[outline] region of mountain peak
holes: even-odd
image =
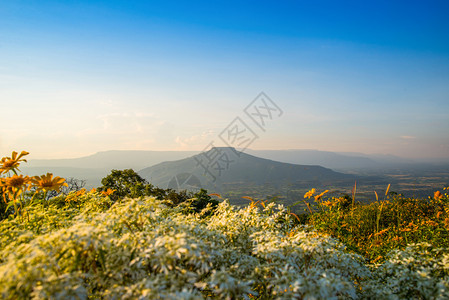
[[[353,176],[336,172],[320,166],[302,165],[285,163],[262,158],[241,152],[232,147],[214,147],[206,151],[198,154],[191,157],[176,161],[165,162],[139,171],[141,176],[156,185],[161,186],[167,186],[172,180],[187,177],[195,177],[200,181],[202,186],[212,190],[216,187],[228,184],[253,184],[261,186],[268,184],[288,185],[286,184],[301,184],[305,185],[339,181],[354,182]],[[222,154],[227,154],[227,157],[223,157]]]

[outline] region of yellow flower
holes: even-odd
[[[381,255],[380,255],[371,262],[375,263],[383,258],[382,257]]]
[[[392,238],[392,241],[400,241],[404,238],[398,236],[394,236],[396,237]]]
[[[261,201],[255,201],[257,202],[253,201],[250,203],[250,208],[256,208],[258,203]]]
[[[57,176],[53,178],[53,174],[51,173],[47,173],[46,175],[36,176],[32,177],[32,182],[37,188],[36,192],[37,191],[43,190],[45,192],[52,190],[59,191],[59,189],[63,186],[69,187],[68,186],[68,185],[65,181],[65,179],[58,176]]]
[[[381,231],[374,234],[374,236],[378,236],[382,235],[389,230],[389,228],[385,228],[387,229],[381,230]]]
[[[65,199],[66,202],[71,202],[76,200],[76,198],[74,194],[71,193],[67,195]]]
[[[385,194],[385,196],[387,196],[391,186],[391,184],[388,184]]]
[[[86,193],[86,189],[84,188],[82,189],[77,191],[73,191],[69,193],[66,197],[65,201],[68,202],[74,202],[78,201],[79,197],[80,197]]]
[[[438,200],[442,198],[443,196],[440,191],[436,191],[434,194],[435,201],[436,200]]]
[[[114,193],[116,190],[113,190],[109,188],[105,191],[102,191],[101,194],[105,196],[108,196]]]
[[[438,223],[435,222],[431,220],[428,220],[424,222],[423,220],[422,225],[435,226],[433,227],[438,226]]]
[[[19,154],[15,151],[13,151],[11,157],[3,157],[0,162],[0,174],[2,173],[6,173],[12,170],[12,171],[16,172],[15,171],[18,167],[20,165],[20,161],[22,161],[26,162],[26,160],[25,159],[21,159],[22,157],[29,154],[28,152],[24,151],[23,151]]]
[[[313,196],[313,195],[315,192],[316,191],[315,188],[313,188],[307,192],[304,196],[304,198],[308,198],[308,199]]]
[[[28,176],[18,175],[14,175],[11,177],[5,178],[0,180],[0,186],[2,190],[4,199],[6,203],[6,195],[7,195],[12,198],[16,198],[17,197],[25,190],[29,189],[30,178]]]
[[[328,200],[328,201],[323,202],[322,204],[328,207],[330,207],[334,206],[334,203],[333,202]]]
[[[326,190],[325,191],[316,196],[315,197],[315,201],[319,201],[322,197],[322,196],[328,192],[330,191]]]

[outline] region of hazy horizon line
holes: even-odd
[[[414,157],[400,156],[395,154],[387,153],[371,153],[352,151],[341,151],[325,150],[309,148],[300,148],[268,149],[267,148],[261,149],[254,149],[246,148],[248,149],[238,150],[243,152],[252,151],[310,151],[319,152],[332,153],[349,156],[376,157],[389,157],[413,161],[418,162],[434,162],[445,161],[449,163],[449,156],[433,157]],[[88,154],[76,156],[66,157],[49,158],[45,157],[30,158],[27,160],[62,160],[77,159],[92,156],[100,153],[109,152],[195,152],[199,153],[204,152],[204,149],[200,150],[182,150],[178,149],[174,150],[152,150],[148,149],[144,150],[140,149],[111,149],[109,150],[102,150],[98,151]],[[231,148],[233,147],[221,146],[216,147],[219,148]]]

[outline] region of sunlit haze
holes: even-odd
[[[0,156],[8,155],[13,151],[30,151],[30,158],[73,158],[108,150],[204,150],[212,141],[218,146],[226,145],[218,137],[236,117],[240,117],[258,137],[248,148],[255,149],[314,149],[330,151],[396,155],[409,158],[449,158],[449,1],[109,1],[16,1],[0,2],[0,101],[1,105]],[[262,131],[243,111],[262,91],[282,110],[282,115],[268,119]]]

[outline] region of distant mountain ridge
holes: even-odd
[[[133,169],[138,171],[161,163],[185,159],[199,154],[199,151],[158,151],[113,150],[100,152],[84,157],[69,159],[31,159],[20,168],[25,174],[32,175],[41,174],[45,172],[50,172],[63,177],[74,177],[80,179],[87,179],[89,188],[99,186],[101,179],[110,173],[111,169]],[[393,156],[379,155],[367,155],[359,153],[342,153],[314,150],[254,150],[246,149],[245,154],[275,161],[281,163],[286,163],[300,165],[317,165],[337,171],[356,173],[362,170],[374,170],[381,175],[388,169],[410,167],[415,168],[423,166],[412,161]],[[240,175],[233,174],[233,178],[239,178]]]
[[[111,150],[98,152],[94,154],[78,158],[64,159],[30,159],[28,163],[23,166],[28,167],[65,167],[95,169],[106,169],[104,170],[131,168],[137,170],[152,166],[162,162],[183,159],[201,153],[198,151],[158,151],[136,150]],[[413,160],[405,159],[389,155],[370,155],[359,153],[351,153],[301,149],[283,150],[254,150],[248,149],[244,152],[255,156],[281,162],[306,165],[319,165],[327,168],[336,169],[352,169],[375,168],[382,166],[394,164],[411,164],[415,163]]]
[[[201,187],[213,190],[218,188],[221,189],[223,185],[228,184],[242,183],[255,185],[272,184],[296,184],[301,183],[308,186],[315,184],[324,184],[327,182],[354,182],[354,176],[337,172],[330,169],[315,165],[302,165],[285,163],[258,157],[242,152],[237,156],[232,148],[223,147],[209,150],[209,152],[199,154],[183,159],[175,161],[165,162],[140,170],[139,173],[141,176],[157,186],[166,187],[170,187],[171,182],[180,178],[189,179],[188,173],[195,178],[196,182],[201,182]],[[212,155],[212,151],[218,151],[221,153],[225,153],[228,158],[232,158],[232,163],[223,164],[221,167],[213,163],[209,164],[209,168],[205,168],[203,163],[199,163]]]
[[[130,169],[139,170],[143,168],[157,164],[163,161],[175,160],[188,157],[199,152],[194,151],[156,151],[112,150],[100,152],[84,157],[69,159],[29,159],[28,163],[22,164],[21,169],[25,174],[30,175],[42,174],[48,172],[54,173],[55,175],[67,178],[72,178],[82,179],[87,181],[86,187],[91,188],[101,186],[101,179],[108,175],[112,169]]]
[[[26,167],[68,167],[93,169],[105,169],[109,170],[114,169],[128,169],[130,168],[138,170],[165,161],[181,159],[199,153],[196,151],[163,151],[117,150],[96,152],[95,154],[83,157],[70,159],[30,159]]]
[[[313,165],[318,165],[333,169],[342,169],[365,168],[372,168],[377,166],[378,162],[368,157],[358,156],[350,156],[345,154],[325,151],[313,150],[248,150],[247,153],[263,158],[265,158],[287,163]]]

